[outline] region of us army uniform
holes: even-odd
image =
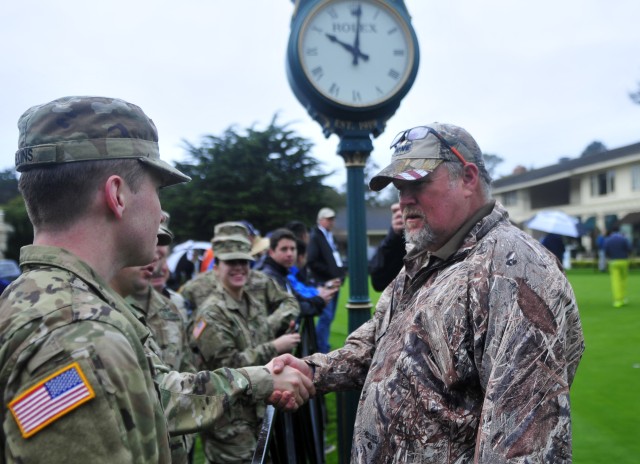
[[[192,354],[188,344],[186,329],[186,322],[180,312],[171,301],[157,292],[154,288],[150,286],[144,295],[130,295],[125,299],[130,305],[134,315],[149,328],[153,336],[148,339],[146,345],[159,356],[169,369],[181,372],[196,372],[192,359]],[[172,464],[188,463],[188,452],[193,447],[195,435],[186,434],[171,437],[170,444],[172,454],[171,458]]]
[[[299,314],[299,307],[295,297],[280,289],[274,281],[261,271],[251,269],[245,291],[251,295],[261,307],[266,308],[268,313],[267,320],[269,325],[274,333],[281,333],[288,328],[290,321],[295,320]],[[219,284],[214,269],[200,274],[190,281],[180,290],[180,294],[191,304],[195,312],[214,291]]]
[[[199,307],[194,316],[194,324],[190,334],[190,343],[196,355],[196,367],[203,369],[215,369],[221,366],[231,367],[259,363],[267,363],[278,354],[273,343],[274,334],[267,321],[267,315],[264,309],[248,292],[244,291],[242,301],[238,302],[228,294],[221,284],[216,286],[213,292]],[[257,438],[265,406],[248,399],[234,409],[232,417],[218,423],[218,427],[202,432],[205,452],[208,462],[219,463],[249,462],[256,447]],[[250,251],[250,243],[246,241],[246,252]],[[221,252],[215,248],[216,256],[221,256]]]
[[[154,337],[161,351],[161,358],[170,369],[182,372],[196,372],[193,364],[191,350],[189,349],[186,331],[186,323],[182,314],[171,301],[150,286],[144,295],[130,295],[126,299],[143,318]]]
[[[412,249],[405,259],[405,268],[381,296],[374,317],[350,335],[344,347],[328,354],[315,354],[305,359],[315,367],[314,383],[320,392],[363,388],[355,424],[351,463],[552,463],[571,462],[571,427],[569,411],[569,389],[584,348],[584,341],[573,291],[555,260],[541,245],[509,223],[508,214],[500,204],[490,204],[469,220],[447,244],[434,253]]]
[[[265,367],[182,374],[171,371],[145,343],[150,339],[149,330],[134,317],[126,304],[90,266],[64,249],[50,246],[26,246],[21,251],[22,275],[7,288],[0,298],[0,380],[1,404],[0,462],[17,463],[58,462],[73,463],[170,463],[169,435],[192,432],[201,427],[209,428],[230,410],[240,397],[262,402],[273,392],[273,378]],[[62,163],[102,159],[135,159],[162,177],[165,186],[190,179],[160,159],[155,126],[139,107],[118,99],[98,97],[67,97],[27,110],[19,120],[19,148],[16,154],[16,167],[19,172]]]
[[[53,247],[27,246],[22,249],[20,259],[23,273],[0,298],[0,389],[3,399],[2,420],[2,462],[12,463],[25,462],[105,463],[124,462],[144,463],[155,462],[170,463],[169,433],[187,433],[202,427],[211,427],[243,396],[259,402],[269,396],[273,385],[270,374],[263,367],[184,374],[170,371],[156,355],[143,346],[150,333],[132,314],[123,300],[87,265],[65,250]],[[19,401],[31,400],[30,395],[39,388],[55,388],[46,384],[50,379],[54,383],[69,382],[83,395],[60,404],[62,409],[42,422],[36,417],[44,412],[35,407],[22,406],[22,416]],[[69,371],[75,380],[67,380]]]

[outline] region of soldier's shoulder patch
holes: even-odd
[[[86,378],[79,364],[74,362],[58,370],[12,400],[8,405],[17,423],[24,438],[28,438],[73,410],[95,397],[95,393]]]
[[[192,334],[195,339],[198,339],[204,330],[207,324],[203,319],[199,319],[194,326],[192,333]]]

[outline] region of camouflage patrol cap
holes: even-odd
[[[234,235],[226,235],[215,237],[212,241],[212,246],[214,254],[218,259],[224,261],[241,259],[242,260],[255,261],[251,254],[251,243],[248,239],[241,235],[236,234]]]
[[[20,118],[18,122],[19,133],[18,150],[15,157],[16,170],[22,172],[33,168],[53,165],[61,163],[108,159],[137,159],[161,175],[163,186],[190,181],[189,177],[160,159],[157,130],[152,120],[137,106],[119,99],[102,97],[71,96],[62,98],[28,109]]]
[[[214,237],[233,235],[239,235],[245,237],[248,241],[250,236],[249,231],[245,224],[241,222],[233,221],[229,221],[214,225]]]
[[[370,190],[379,191],[396,179],[413,181],[423,179],[445,161],[460,162],[453,152],[439,139],[437,135],[443,138],[451,147],[455,148],[466,161],[476,164],[480,169],[484,169],[484,163],[482,153],[478,145],[471,135],[463,128],[454,125],[435,122],[426,126],[421,126],[401,132],[396,138],[401,137],[398,142],[393,145],[394,151],[391,160],[391,164],[383,169],[369,181]]]

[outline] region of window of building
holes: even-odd
[[[635,191],[639,191],[640,189],[640,165],[633,165],[631,171],[631,178],[632,190]]]
[[[511,192],[506,192],[502,194],[502,202],[505,207],[510,206],[514,206],[517,204],[518,196],[518,191],[509,191]]]
[[[591,196],[602,196],[614,192],[615,188],[615,171],[609,170],[591,176]]]

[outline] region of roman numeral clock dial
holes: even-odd
[[[398,93],[415,73],[416,52],[411,29],[407,22],[396,10],[380,0],[327,0],[317,2],[304,19],[298,36],[297,51],[302,71],[310,86],[323,97],[336,104],[354,108],[372,107],[383,103]]]

